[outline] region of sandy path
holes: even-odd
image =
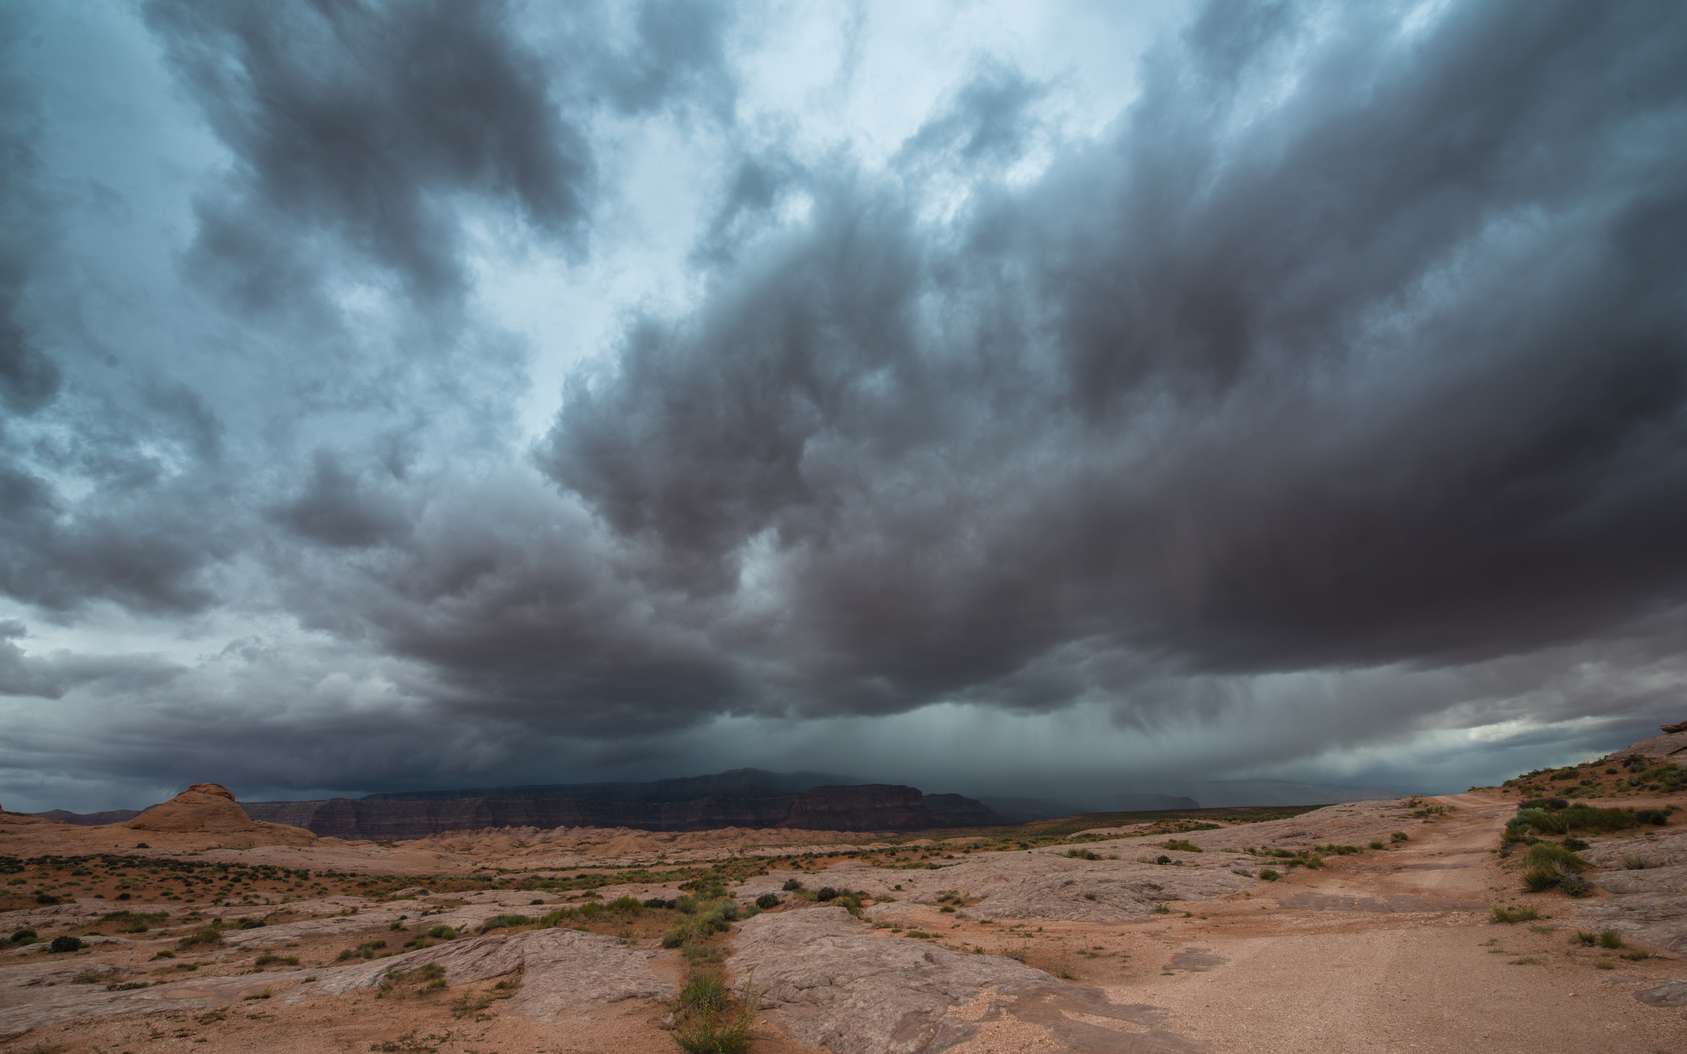
[[[1669,977],[1687,975],[1678,961],[1623,964],[1624,970],[1601,971],[1568,949],[1570,902],[1558,897],[1531,900],[1542,912],[1561,915],[1551,932],[1488,923],[1489,904],[1521,901],[1514,877],[1503,873],[1491,851],[1515,803],[1490,795],[1470,794],[1441,799],[1456,807],[1452,816],[1422,828],[1409,845],[1393,852],[1350,858],[1327,872],[1294,871],[1265,896],[1206,905],[1174,933],[1182,947],[1159,975],[1108,988],[1113,998],[1165,1008],[1173,1029],[1217,1051],[1511,1051],[1675,1051],[1687,1049],[1687,1010],[1643,1006],[1633,992]],[[1262,912],[1261,899],[1275,900],[1277,908]]]

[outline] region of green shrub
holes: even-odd
[[[84,943],[78,938],[70,936],[60,936],[52,939],[48,947],[49,953],[67,953],[79,951],[84,947]]]
[[[1272,868],[1264,868],[1259,870],[1257,877],[1265,881],[1277,881],[1281,876],[1280,872]]]
[[[456,930],[452,927],[448,925],[436,925],[427,931],[427,935],[432,938],[440,940],[452,940],[458,935]]]
[[[1196,853],[1202,852],[1201,848],[1190,841],[1186,839],[1173,839],[1163,843],[1161,847],[1169,850]]]
[[[14,931],[9,938],[9,942],[13,944],[25,944],[35,942],[38,938],[37,932],[34,929],[25,927]]]
[[[1405,832],[1397,831],[1391,834],[1390,838],[1393,843],[1403,843],[1408,841],[1408,836]]]
[[[777,906],[781,903],[779,897],[773,893],[769,892],[760,895],[756,898],[755,903],[756,907],[763,910],[770,909]]]
[[[517,914],[500,914],[485,921],[480,927],[480,932],[485,933],[496,929],[517,927],[531,924],[534,920],[528,916]]]
[[[1490,921],[1495,924],[1514,924],[1535,920],[1540,917],[1537,911],[1529,907],[1495,906],[1491,908]]]
[[[839,894],[835,887],[823,886],[815,893],[815,899],[820,902],[827,902],[836,898]]]
[[[1593,946],[1597,943],[1598,937],[1596,934],[1585,931],[1577,931],[1575,935],[1571,938],[1571,943],[1587,946]]]
[[[1613,929],[1606,929],[1601,931],[1598,938],[1600,947],[1608,949],[1618,949],[1624,947],[1624,941],[1620,934]]]
[[[783,884],[782,889],[786,892],[795,892],[803,889],[803,885],[801,881],[795,878],[789,878]]]
[[[639,914],[642,910],[643,906],[640,901],[633,897],[624,895],[608,902],[605,906],[605,910],[618,915],[630,916]]]
[[[679,1005],[682,1011],[694,1013],[717,1013],[729,1006],[730,994],[722,976],[712,972],[695,972],[689,976],[678,997]]]
[[[223,938],[220,930],[214,926],[205,926],[179,939],[176,946],[183,949],[203,945],[218,945],[222,943]]]

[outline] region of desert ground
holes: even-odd
[[[1260,1051],[1683,1051],[1687,1040],[1687,791],[1674,758],[1687,734],[1586,765],[1538,773],[1469,793],[1290,810],[1204,810],[1135,823],[1056,823],[920,836],[733,830],[673,834],[623,830],[491,830],[394,843],[348,842],[249,820],[226,790],[201,784],[128,823],[86,828],[0,813],[0,1052],[98,1051],[551,1052],[746,1050],[763,1054]]]

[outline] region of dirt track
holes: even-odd
[[[1265,895],[1198,906],[1201,915],[1167,932],[1191,966],[1180,969],[1175,951],[1165,970],[1141,983],[1108,987],[1114,998],[1164,1007],[1173,1029],[1218,1051],[1252,1051],[1269,1048],[1303,1051],[1680,1051],[1687,1042],[1687,1010],[1647,1006],[1634,999],[1636,990],[1687,974],[1679,961],[1625,962],[1611,971],[1595,969],[1593,956],[1570,949],[1576,903],[1557,896],[1532,898],[1551,932],[1489,923],[1489,905],[1524,901],[1515,876],[1503,873],[1493,851],[1516,802],[1484,793],[1442,798],[1456,809],[1450,816],[1423,827],[1401,850],[1346,858],[1337,869],[1293,872]]]

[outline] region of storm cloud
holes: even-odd
[[[1687,623],[1687,91],[1687,17],[1672,4],[1214,5],[1172,16],[1026,8],[956,13],[951,36],[927,41],[870,3],[849,16],[695,4],[587,5],[560,14],[501,4],[200,5],[159,2],[83,38],[50,11],[23,9],[9,56],[5,215],[30,218],[44,257],[0,240],[0,713],[20,734],[0,752],[0,790],[46,769],[83,805],[211,777],[277,794],[676,773],[734,764],[824,768],[948,789],[1074,795],[1099,804],[1123,786],[1165,788],[1191,772],[1443,788],[1613,746],[1681,707]],[[105,48],[174,150],[124,184],[53,55]],[[996,15],[1070,48],[1021,49],[990,35]],[[75,722],[104,722],[112,736],[67,746]],[[1128,84],[1088,48],[1136,58]],[[79,190],[97,172],[127,206]]]

